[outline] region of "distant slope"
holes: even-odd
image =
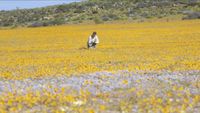
[[[87,21],[93,21],[98,24],[98,23],[102,23],[106,21],[121,20],[127,20],[127,19],[131,20],[147,18],[161,18],[173,15],[182,14],[184,13],[188,15],[188,17],[184,19],[191,18],[200,18],[200,0],[88,0],[86,1],[68,4],[58,5],[41,8],[29,9],[21,9],[10,11],[0,11],[0,27],[13,26],[27,26],[32,27],[45,26],[65,24],[71,23],[75,24],[80,23]]]

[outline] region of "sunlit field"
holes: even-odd
[[[190,20],[188,21],[153,22],[122,24],[78,25],[71,25],[36,28],[28,28],[4,29],[0,30],[0,108],[0,112],[20,112],[39,112],[94,113],[128,113],[132,112],[137,113],[183,113],[192,112],[197,113],[200,109],[200,20]],[[89,36],[93,31],[97,31],[100,42],[96,49],[87,50],[86,43]]]

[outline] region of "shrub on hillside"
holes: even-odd
[[[187,16],[183,17],[183,20],[188,19],[200,19],[200,12],[189,12],[185,14]]]
[[[104,22],[99,18],[99,17],[95,17],[94,20],[95,24],[100,24]]]
[[[28,27],[39,27],[44,26],[44,23],[42,22],[35,22],[30,24],[29,23]]]

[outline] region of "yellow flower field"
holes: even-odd
[[[15,79],[34,78],[46,76],[50,76],[65,75],[69,76],[73,74],[87,73],[99,71],[115,71],[119,70],[144,71],[159,71],[166,70],[170,71],[191,70],[200,70],[200,20],[194,20],[192,21],[177,21],[169,22],[143,23],[121,24],[90,25],[73,25],[53,27],[35,28],[23,28],[8,30],[0,30],[0,77],[8,79]],[[90,50],[84,49],[86,46],[86,42],[88,37],[93,31],[97,31],[100,38],[100,44],[96,50]]]
[[[0,109],[0,113],[20,113],[24,112],[30,113],[34,113],[38,112],[47,113],[101,113],[176,113],[197,112],[200,108],[200,84],[199,80],[200,70],[200,20],[189,20],[185,21],[157,22],[132,23],[128,24],[117,23],[94,25],[67,25],[50,27],[32,28],[0,29]],[[94,31],[98,32],[100,43],[97,48],[88,50],[86,47],[86,43],[89,36]]]

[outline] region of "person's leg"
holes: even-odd
[[[96,48],[96,45],[98,44],[94,43],[92,45],[93,48]]]
[[[89,42],[88,44],[87,42],[87,47],[90,48]]]
[[[91,45],[93,44],[89,43],[87,44],[88,48],[91,48],[93,46]]]

